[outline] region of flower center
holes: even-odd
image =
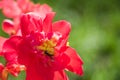
[[[49,56],[53,56],[54,54],[54,49],[56,45],[56,43],[52,38],[51,40],[47,40],[43,41],[43,43],[39,46],[37,46],[37,49],[40,50],[44,51],[44,54],[47,54]]]

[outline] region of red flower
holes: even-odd
[[[31,0],[0,0],[0,10],[1,8],[3,13],[6,17],[14,19],[12,20],[14,21],[8,20],[4,20],[3,23],[2,27],[3,31],[5,31],[7,34],[12,35],[20,34],[19,31],[20,33],[19,28],[20,24],[19,23],[21,14],[29,12],[36,12],[38,14],[44,19],[46,14],[47,14],[47,13],[52,11],[52,8],[50,7],[46,4],[41,5],[39,4],[35,4],[32,2],[29,1]]]
[[[71,26],[70,28],[70,23],[64,20],[58,21],[54,23],[52,23],[52,20],[54,16],[54,13],[48,13],[44,19],[37,15],[33,13],[28,13],[30,14],[24,14],[21,18],[21,28],[22,36],[13,36],[4,43],[3,49],[4,55],[7,61],[14,61],[14,60],[18,61],[18,63],[26,66],[26,80],[68,80],[68,79],[64,71],[66,69],[75,73],[79,75],[82,75],[83,73],[82,65],[83,63],[81,59],[74,49],[67,45],[68,41],[68,37],[70,32]]]

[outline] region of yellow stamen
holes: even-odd
[[[47,40],[43,42],[40,46],[37,46],[37,49],[40,50],[44,51],[45,54],[52,56],[54,55],[54,48],[56,45],[56,43],[51,39],[52,40]]]

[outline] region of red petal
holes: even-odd
[[[7,62],[14,62],[12,63],[17,62],[17,58],[18,56],[16,52],[14,51],[10,51],[12,52],[4,52],[4,57]]]
[[[17,61],[17,57],[18,57],[16,52],[19,44],[21,41],[21,37],[15,36],[11,37],[10,39],[6,40],[6,41],[3,45],[3,51],[4,57],[5,57],[7,61]]]
[[[26,75],[27,73],[26,80],[53,80],[54,73],[52,72],[54,71],[52,71],[47,67],[44,66],[44,64],[38,61],[37,62],[34,58],[33,62],[31,59],[31,63],[28,67],[27,65],[27,71]]]
[[[69,80],[67,76],[64,71],[55,71],[54,74],[54,79],[52,80]]]
[[[69,80],[67,76],[64,71],[60,70],[61,71],[54,71],[53,69],[53,72],[51,68],[48,68],[42,65],[45,65],[37,61],[32,61],[30,65],[29,66],[28,68],[27,66],[27,79],[25,80]]]
[[[68,42],[68,36],[65,37],[67,38],[63,38],[63,37],[59,39],[58,44],[57,42],[57,47],[56,48],[62,52],[65,50],[66,50],[67,40]]]
[[[15,29],[14,24],[11,20],[7,20],[7,19],[3,21],[2,25],[2,29],[7,33],[10,35],[15,33],[16,32]]]
[[[63,53],[59,53],[57,57],[54,58],[54,63],[53,61],[52,68],[55,70],[61,70],[65,69],[65,68],[68,64],[70,61],[70,60],[69,56]]]
[[[41,25],[41,21],[39,17],[39,16],[34,13],[27,13],[29,14],[25,14],[21,16],[21,24],[20,22],[22,34],[24,36],[29,34],[33,31],[37,30],[41,31],[42,29]]]
[[[56,72],[52,71],[52,69],[48,68],[42,65],[45,65],[37,61],[32,61],[31,63],[27,68],[27,75],[26,80],[68,80],[68,78],[64,72],[65,71],[54,71]],[[39,63],[36,63],[37,62]]]
[[[28,15],[25,14],[21,16],[21,23],[20,21],[22,35],[25,36],[28,34],[30,34],[31,31],[34,30],[34,25],[33,27],[29,25],[31,24],[29,24],[30,22],[30,18],[32,18]]]
[[[53,12],[46,14],[46,16],[43,22],[43,30],[47,33],[52,31],[52,20],[55,14],[56,13]]]
[[[4,42],[8,39],[0,36],[0,55],[2,55],[2,52],[1,54],[2,50],[2,49]]]
[[[17,49],[18,46],[22,39],[20,36],[14,36],[12,37],[7,40],[6,41],[3,46],[3,51],[6,52],[12,51]]]
[[[1,62],[0,64],[0,74],[1,74],[4,68],[4,66]],[[1,78],[1,77],[0,76],[0,78]]]
[[[34,23],[34,24],[37,29],[37,30],[41,32],[42,30],[42,21],[43,20],[34,18],[32,19]]]
[[[71,29],[71,24],[68,22],[64,20],[60,20],[62,21],[58,21],[54,23],[53,24],[53,29],[51,29],[55,32],[60,32],[63,36],[64,37],[68,36]]]
[[[68,48],[65,52],[70,58],[70,62],[66,68],[71,71],[77,74],[82,75],[83,73],[83,67],[82,69],[83,62],[81,58],[80,57],[73,48],[68,47]]]

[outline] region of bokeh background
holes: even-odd
[[[70,80],[120,80],[120,0],[32,0],[36,3],[40,2],[38,3],[42,4],[46,3],[51,6],[56,13],[56,15],[54,21],[64,19],[72,23],[72,30],[71,32],[69,41],[71,46],[75,48],[83,60],[84,62],[84,74],[82,77],[74,74],[70,72],[67,72],[68,76],[69,76]],[[10,75],[9,80],[24,80],[25,76],[24,72],[22,72],[19,76],[18,78],[14,78],[14,77]],[[8,36],[1,30],[1,26],[0,28],[0,35],[4,36]],[[0,24],[2,21],[5,17],[0,13]],[[1,57],[0,60],[3,60]]]

